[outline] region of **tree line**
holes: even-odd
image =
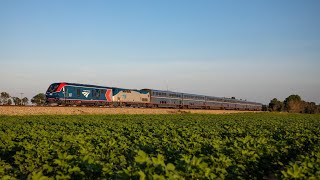
[[[269,104],[268,106],[268,110],[271,111],[283,112],[296,113],[304,113],[313,114],[320,113],[320,105],[316,105],[316,103],[312,102],[303,101],[299,95],[290,95],[283,101],[281,101],[276,98],[272,99]]]
[[[0,97],[0,105],[16,105],[23,106],[28,105],[29,101],[30,100],[26,97],[21,98],[12,96],[10,96],[10,94],[6,92],[1,92]],[[40,93],[36,95],[31,99],[31,103],[37,105],[37,106],[41,106],[45,104],[45,95],[44,93]]]

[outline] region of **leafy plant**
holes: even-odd
[[[137,179],[272,179],[276,178],[287,179],[318,179],[320,175],[320,115],[249,113],[248,114],[214,115],[179,114],[173,115],[85,115],[69,116],[0,116],[0,178],[5,179]]]

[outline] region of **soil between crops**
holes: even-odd
[[[26,106],[0,106],[0,115],[68,115],[91,114],[182,114],[186,113],[199,114],[221,114],[238,113],[249,112],[247,111],[221,110],[209,110],[185,109],[181,110],[177,109],[164,109],[160,108],[156,109],[142,108],[118,108],[96,107],[48,107]]]

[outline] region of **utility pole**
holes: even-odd
[[[168,92],[168,79],[166,82],[166,88]]]
[[[24,93],[20,93],[21,97],[20,101],[20,105],[22,105],[22,97]]]

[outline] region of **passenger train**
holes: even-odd
[[[129,106],[134,107],[159,108],[169,108],[192,109],[213,109],[236,110],[245,110],[262,111],[262,104],[254,102],[239,100],[232,98],[227,98],[199,95],[186,93],[148,89],[143,89],[139,90],[135,89],[130,89],[111,87],[83,84],[60,82],[51,84],[46,92],[46,100],[47,104],[66,105],[88,105],[97,106],[120,107],[125,107]]]

